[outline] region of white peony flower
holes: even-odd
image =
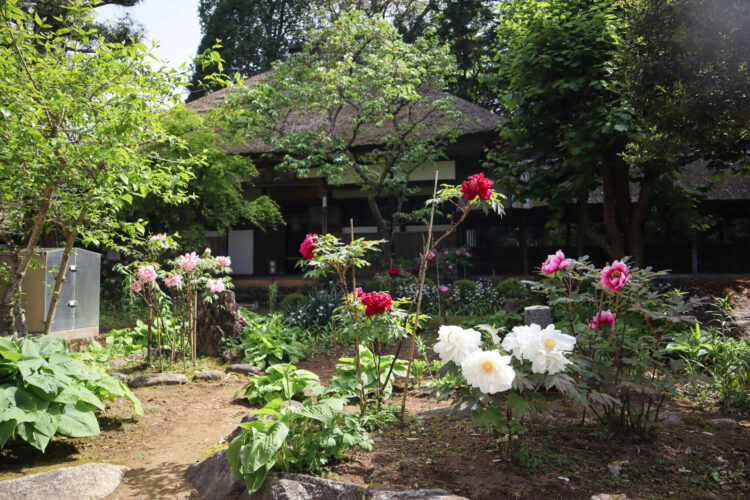
[[[478,349],[481,341],[481,334],[473,329],[464,329],[460,327],[443,325],[438,329],[438,341],[433,348],[435,352],[439,354],[441,360],[445,362],[452,361],[460,366],[462,361],[470,354]]]
[[[528,346],[538,338],[541,333],[541,328],[537,323],[532,325],[516,326],[512,330],[503,340],[501,346],[506,352],[510,352],[519,360],[530,359],[524,355],[528,352]]]
[[[511,356],[501,356],[500,352],[495,350],[487,351],[479,349],[469,355],[461,364],[463,376],[469,384],[480,389],[483,393],[488,394],[509,390],[515,377],[515,372],[510,365]]]
[[[540,332],[527,344],[522,349],[524,358],[532,362],[532,371],[535,373],[543,373],[554,374],[563,371],[566,365],[572,363],[565,356],[572,351],[576,342],[576,338],[562,333],[554,328],[554,325],[550,325]]]

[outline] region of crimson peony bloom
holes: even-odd
[[[616,315],[609,310],[604,310],[599,313],[594,315],[589,326],[590,329],[595,330],[600,330],[603,324],[607,324],[614,325],[616,320]]]
[[[412,268],[410,273],[415,275],[418,274],[421,266],[419,262],[417,262]]]
[[[552,274],[567,267],[571,264],[571,260],[566,258],[564,254],[560,249],[553,255],[548,255],[546,260],[542,265],[541,270],[543,274]]]
[[[386,292],[372,292],[363,294],[362,297],[361,303],[366,306],[365,316],[371,316],[380,314],[392,308],[392,300],[390,295]]]
[[[399,276],[400,272],[398,268],[394,267],[393,267],[388,270],[389,277],[395,277]]]
[[[615,260],[611,266],[604,268],[601,272],[601,283],[602,287],[608,290],[617,292],[621,290],[622,288],[630,279],[628,266],[621,261]]]
[[[301,244],[299,250],[303,258],[308,260],[313,258],[314,251],[317,247],[314,243],[318,238],[318,234],[307,234],[304,240]]]
[[[468,177],[466,181],[464,181],[461,188],[464,198],[470,201],[474,199],[478,196],[483,201],[489,200],[492,194],[492,189],[494,182],[485,178],[484,173],[480,173]]]

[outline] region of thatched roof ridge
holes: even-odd
[[[495,132],[501,119],[498,115],[470,102],[441,91],[426,91],[421,94],[427,101],[432,102],[448,97],[453,97],[455,108],[466,118],[459,126],[461,136]],[[284,124],[284,130],[288,133],[297,133],[314,129],[327,122],[327,118],[321,114],[310,112],[306,114],[291,113]],[[383,137],[391,132],[393,128],[385,124],[379,127],[371,126],[362,127],[354,144],[355,148],[381,145]],[[202,113],[218,106],[225,100],[231,90],[230,88],[224,88],[187,104],[186,107]],[[230,152],[256,154],[270,152],[271,148],[261,140],[256,139],[239,146],[229,148]],[[353,129],[349,122],[352,116],[352,109],[344,108],[337,121],[337,129],[341,130],[344,136]],[[424,103],[414,103],[403,112],[411,119],[421,119],[429,109]],[[444,125],[447,118],[444,114],[434,112],[424,120],[427,130]],[[250,87],[271,77],[271,71],[246,79],[244,83]]]

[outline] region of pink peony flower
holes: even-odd
[[[380,314],[392,308],[392,300],[390,295],[386,292],[371,292],[363,295],[361,303],[366,306],[365,316],[371,316]]]
[[[142,288],[141,282],[137,280],[133,283],[132,287],[133,291],[138,292],[140,292]]]
[[[177,261],[178,265],[186,271],[190,271],[196,268],[197,265],[200,260],[200,256],[199,258],[194,251],[189,254],[185,254],[179,257]]]
[[[173,287],[178,286],[181,282],[183,278],[183,276],[179,274],[171,274],[165,281],[166,286],[169,287]]]
[[[544,274],[552,274],[567,267],[571,264],[571,260],[566,258],[564,254],[560,249],[553,255],[548,255],[546,261],[542,264],[541,271]]]
[[[485,178],[484,173],[480,173],[468,177],[466,181],[462,185],[461,190],[465,199],[470,201],[474,199],[478,196],[480,199],[485,201],[490,199],[494,182]]]
[[[463,254],[467,257],[470,257],[471,255],[468,251]]]
[[[228,267],[231,265],[231,258],[227,256],[220,256],[216,258],[216,260],[221,266]]]
[[[205,247],[204,253],[208,255],[212,255],[210,254],[212,253],[210,248],[208,246],[206,249]]]
[[[609,310],[604,310],[599,313],[594,315],[589,326],[590,329],[595,330],[600,330],[602,325],[607,324],[614,325],[616,320],[616,315]]]
[[[354,291],[350,292],[347,297],[347,302],[351,303],[359,297],[362,297],[364,294],[363,290],[361,287],[357,287]]]
[[[212,293],[217,293],[222,292],[225,288],[224,284],[223,279],[219,278],[219,279],[208,280],[206,286]]]
[[[601,272],[601,283],[602,287],[608,290],[617,292],[621,290],[622,288],[630,279],[628,266],[619,260],[615,260],[611,266],[604,268]]]
[[[152,244],[158,241],[165,241],[166,239],[166,234],[164,233],[159,233],[150,237],[149,242]]]
[[[430,251],[427,257],[429,261],[435,257],[435,251],[434,249]]]
[[[394,267],[393,267],[388,270],[389,277],[395,277],[399,276],[400,272],[398,268]]]
[[[299,250],[303,258],[308,260],[313,258],[314,250],[318,247],[314,243],[318,238],[318,234],[307,234],[305,238],[301,244]]]
[[[440,292],[445,293],[447,293],[449,291],[449,287],[445,286],[440,286],[439,288]]]
[[[457,249],[455,252],[456,256],[460,256],[462,252],[462,251]]]
[[[139,267],[137,275],[139,280],[143,283],[148,283],[154,281],[157,276],[156,270],[155,272],[154,267],[149,265],[150,266],[143,266]]]
[[[449,253],[447,250],[442,253],[445,255],[449,255]]]
[[[453,268],[453,266],[452,265],[448,265],[448,269],[452,270]]]

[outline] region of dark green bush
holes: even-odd
[[[451,290],[454,294],[459,293],[464,296],[467,296],[474,293],[476,289],[476,282],[469,280],[455,280],[451,286]]]
[[[368,293],[378,291],[390,291],[390,285],[387,279],[383,277],[377,277],[368,281],[363,287],[363,291]]]
[[[501,298],[521,298],[526,297],[527,293],[523,284],[519,279],[506,279],[497,284],[497,291]]]
[[[289,293],[280,303],[280,309],[286,312],[293,309],[296,309],[305,304],[309,302],[309,298],[299,293]]]

